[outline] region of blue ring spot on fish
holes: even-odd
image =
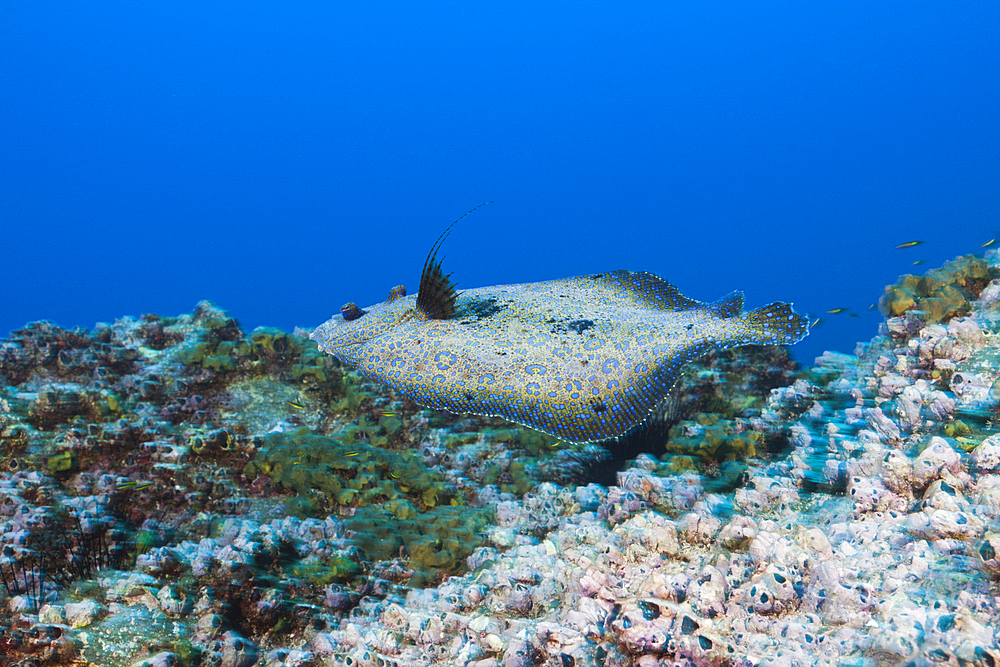
[[[455,355],[448,352],[441,352],[434,356],[434,361],[437,362],[437,368],[440,370],[448,370],[452,365],[456,363],[457,359]]]

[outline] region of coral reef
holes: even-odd
[[[882,330],[854,356],[828,353],[800,374],[780,349],[761,347],[713,354],[692,367],[648,427],[603,445],[574,446],[497,420],[427,411],[320,354],[303,333],[261,329],[245,334],[236,320],[206,302],[179,318],[129,317],[87,332],[33,322],[0,345],[0,665],[430,666],[523,667],[530,665],[997,665],[1000,604],[1000,262],[993,251],[985,258],[967,257],[886,290]]]

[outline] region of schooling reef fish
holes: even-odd
[[[498,416],[571,442],[582,443],[616,438],[646,420],[651,410],[672,388],[686,364],[713,348],[722,349],[751,344],[793,344],[808,334],[808,319],[794,313],[790,304],[778,302],[742,313],[743,294],[736,291],[711,304],[684,297],[671,283],[649,273],[617,271],[535,283],[486,287],[457,292],[449,274],[444,273],[436,255],[454,223],[435,242],[425,262],[417,295],[408,297],[402,285],[392,289],[386,301],[363,310],[351,302],[311,334],[320,347],[369,378],[397,390],[418,405],[459,413]]]

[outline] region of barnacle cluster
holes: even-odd
[[[613,442],[575,447],[500,420],[428,411],[322,356],[304,335],[265,328],[245,334],[236,320],[207,302],[179,317],[126,318],[90,331],[32,323],[0,345],[0,667],[34,664],[169,665],[560,665],[732,664],[736,655],[761,664],[914,663],[995,664],[1000,655],[995,633],[1000,565],[1000,375],[1000,279],[975,292],[979,261],[960,260],[964,306],[932,323],[919,302],[887,320],[882,334],[859,348],[859,356],[825,354],[808,374],[798,374],[782,349],[761,347],[708,355],[684,375],[647,430]],[[995,255],[984,262],[989,277],[1000,263]]]

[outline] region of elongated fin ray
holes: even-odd
[[[454,314],[454,307],[458,294],[455,283],[450,279],[451,273],[445,274],[441,265],[443,258],[439,261],[436,257],[439,249],[455,225],[466,216],[478,209],[493,202],[487,201],[473,208],[451,223],[439,237],[429,252],[422,270],[416,303],[416,307],[426,315],[428,319],[443,320],[450,319]]]

